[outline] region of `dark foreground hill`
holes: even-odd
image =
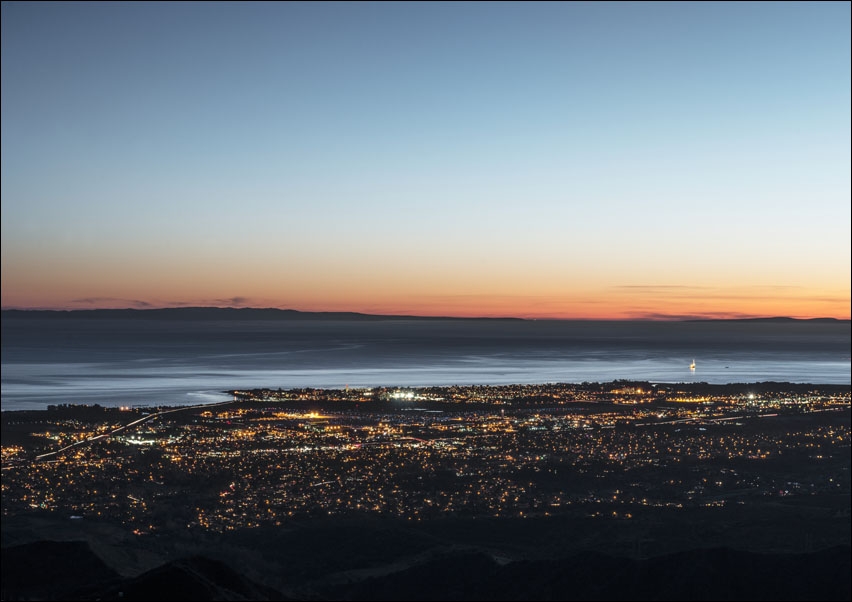
[[[89,584],[106,584],[120,580],[120,575],[107,566],[90,548],[88,543],[80,541],[62,542],[35,542],[2,549],[2,579],[0,579],[0,596],[3,600],[44,599],[48,600],[61,599]]]
[[[482,553],[441,557],[397,573],[341,587],[330,593],[332,598],[359,600],[850,600],[850,547],[840,547],[809,554],[791,555],[765,555],[722,548],[694,550],[641,560],[614,557],[593,553],[549,561],[522,561],[502,565]]]
[[[85,542],[61,542],[43,541],[2,549],[2,600],[199,600],[284,600],[289,599],[273,589],[256,583],[233,570],[222,562],[199,556],[195,556],[167,563],[133,578],[124,578],[107,567]]]
[[[807,554],[760,554],[723,548],[690,550],[641,560],[616,557],[593,552],[551,560],[505,561],[480,552],[443,552],[396,572],[304,591],[291,598],[249,579],[216,560],[195,556],[168,563],[133,578],[122,578],[111,570],[83,542],[40,542],[2,549],[2,596],[3,600],[47,599],[152,600],[268,600],[307,599],[380,600],[816,600],[850,600],[851,547],[841,546]]]
[[[137,577],[80,592],[78,599],[146,601],[167,599],[172,600],[289,600],[285,596],[271,588],[255,583],[219,561],[200,556],[195,556],[172,562],[142,574]]]

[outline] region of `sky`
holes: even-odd
[[[401,314],[596,319],[775,316],[850,318],[850,3],[258,3],[2,3],[2,308],[73,309],[204,305]]]

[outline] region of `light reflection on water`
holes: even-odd
[[[70,371],[67,364],[3,364],[2,405],[4,410],[39,407],[52,403],[99,403],[106,405],[145,404],[191,404],[220,401],[228,398],[222,391],[239,388],[268,387],[274,388],[311,387],[328,388],[386,386],[412,386],[466,384],[494,384],[605,381],[620,379],[648,380],[654,382],[708,382],[713,383],[779,381],[849,384],[850,362],[808,361],[751,361],[727,366],[720,362],[699,363],[695,371],[689,370],[682,361],[638,360],[614,362],[602,360],[532,360],[478,357],[461,359],[454,363],[394,368],[329,368],[212,370],[206,365],[152,368],[131,367],[125,364],[83,364]]]
[[[690,326],[552,323],[547,329],[540,323],[480,324],[459,323],[349,324],[228,325],[227,333],[205,324],[154,327],[123,323],[120,337],[107,325],[93,337],[89,326],[3,325],[2,406],[4,410],[35,408],[57,403],[99,403],[103,405],[204,403],[228,399],[223,391],[240,388],[412,386],[464,384],[494,384],[605,381],[629,379],[657,382],[702,382],[717,383],[775,381],[850,384],[849,327],[798,329],[797,325],[774,329],[747,327],[722,332]],[[697,370],[688,369],[694,358]]]

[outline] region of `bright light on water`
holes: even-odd
[[[39,325],[3,329],[2,408],[6,410],[40,407],[57,403],[98,403],[109,406],[212,403],[229,399],[224,391],[237,388],[350,387],[610,381],[618,378],[659,382],[703,382],[716,383],[775,381],[850,384],[849,324],[829,329],[756,328],[748,324],[731,331],[667,323],[548,323],[540,321],[504,324],[426,322],[366,323],[230,323],[224,325],[205,323],[165,327],[156,324],[122,323],[120,338],[104,325],[95,325],[96,337],[85,323],[65,324],[62,332]],[[696,369],[689,368],[694,355]]]

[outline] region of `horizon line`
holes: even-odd
[[[280,311],[311,315],[332,314],[348,314],[372,318],[446,319],[459,320],[509,320],[532,321],[639,322],[735,321],[766,320],[824,321],[830,320],[840,322],[851,321],[850,317],[822,316],[797,316],[731,313],[683,314],[664,314],[648,312],[626,317],[578,317],[545,315],[541,316],[483,315],[412,314],[408,313],[373,313],[350,310],[303,310],[287,307],[267,307],[220,305],[174,305],[157,307],[103,307],[81,308],[33,307],[8,306],[0,307],[0,311],[65,313],[110,312],[128,311],[135,312],[150,312],[184,310]]]

